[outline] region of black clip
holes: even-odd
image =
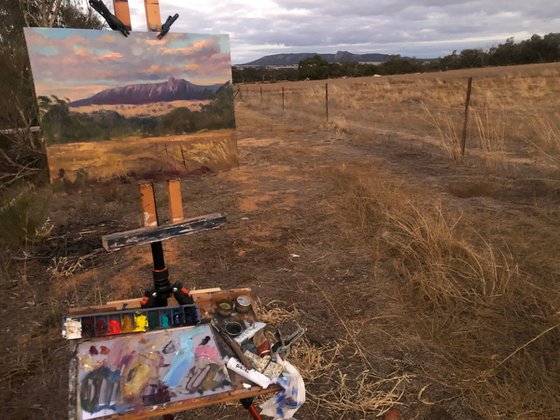
[[[101,0],[89,0],[89,3],[93,9],[95,9],[106,21],[109,26],[112,30],[119,31],[126,37],[129,35],[131,28],[118,19],[115,15],[112,14]]]
[[[163,25],[162,24],[161,31],[157,36],[158,39],[162,39],[169,31],[172,24],[178,19],[179,15],[177,12],[176,14],[172,16],[168,16],[168,17],[166,21]]]

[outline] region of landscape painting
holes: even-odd
[[[38,28],[25,28],[25,32],[47,154],[51,182],[74,183],[100,182],[118,178],[153,179],[185,176],[189,174],[227,170],[237,165],[234,111],[228,36],[168,33],[161,41],[152,33],[133,32],[127,39],[117,32],[89,30]]]

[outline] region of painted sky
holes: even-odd
[[[238,64],[250,61],[265,55],[288,52],[308,52],[333,53],[340,49],[355,53],[376,52],[428,58],[446,55],[467,48],[488,48],[512,37],[517,41],[527,39],[533,34],[543,34],[560,31],[560,1],[552,0],[299,0],[160,0],[161,19],[178,12],[181,18],[172,26],[172,31],[208,33],[229,33],[231,37],[232,62]],[[134,30],[145,30],[144,2],[140,0],[129,0]],[[111,8],[112,1],[104,0]]]
[[[148,83],[166,81],[169,77],[182,78],[196,84],[210,84],[225,83],[231,79],[231,66],[229,48],[229,40],[227,35],[207,35],[176,33],[170,33],[161,40],[157,40],[154,33],[134,32],[127,38],[118,32],[90,30],[27,28],[25,34],[32,65],[32,70],[37,95],[55,95],[72,100],[88,97],[106,88],[139,83]]]

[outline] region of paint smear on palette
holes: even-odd
[[[201,325],[196,327],[187,327],[168,330],[159,330],[140,334],[106,337],[88,340],[79,344],[76,357],[78,358],[77,387],[78,414],[80,419],[90,419],[136,411],[143,407],[186,400],[193,398],[231,391],[232,387],[226,368],[221,362],[221,356],[210,325]]]

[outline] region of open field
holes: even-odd
[[[202,107],[211,103],[211,100],[175,100],[177,101],[163,102],[154,102],[146,104],[95,105],[82,106],[78,107],[71,107],[71,110],[75,112],[90,113],[103,110],[108,111],[114,111],[125,117],[138,117],[163,115],[174,109],[181,108],[186,108],[193,112],[200,111]]]
[[[266,319],[291,330],[296,322],[307,328],[306,339],[297,346],[290,360],[303,372],[309,398],[296,417],[303,419],[372,419],[394,406],[408,419],[560,418],[560,84],[560,64],[359,79],[329,80],[329,122],[325,114],[325,81],[240,86],[236,104],[240,168],[228,172],[187,178],[183,184],[187,216],[221,211],[229,215],[226,229],[168,241],[164,246],[172,278],[191,288],[249,286],[260,299]],[[101,250],[100,235],[139,226],[136,185],[127,182],[116,185],[83,186],[79,194],[39,189],[29,194],[36,204],[48,201],[48,221],[30,232],[20,252],[2,260],[4,272],[2,338],[6,356],[1,360],[0,410],[1,418],[64,418],[69,354],[60,335],[60,319],[67,307],[139,296],[151,282],[149,248],[145,247],[108,254]],[[249,418],[239,404],[181,414],[178,418]],[[466,77],[474,78],[465,157],[457,151],[463,123]],[[285,86],[284,112],[280,87]],[[164,184],[155,192],[164,197]],[[28,215],[22,206],[20,219]]]
[[[204,167],[208,170],[217,171],[230,169],[237,166],[235,130],[231,129],[204,131],[194,134],[173,135],[157,137],[128,137],[103,141],[56,144],[48,146],[48,158],[51,182],[62,179],[72,182],[90,180],[97,181],[119,176],[170,177],[183,176]]]

